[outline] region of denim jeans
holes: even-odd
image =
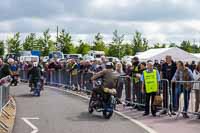
[[[183,85],[179,85],[176,87],[175,94],[175,100],[174,98],[175,102],[174,103],[176,104],[175,107],[177,111],[179,108],[179,101],[181,93],[185,94],[184,95],[184,104],[183,111],[186,112],[188,111],[190,96],[190,94],[191,90],[183,87]]]

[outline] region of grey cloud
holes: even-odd
[[[146,20],[150,21],[154,20],[167,20],[188,19],[195,18],[199,20],[200,16],[198,12],[198,8],[200,5],[200,1],[194,0],[194,3],[191,7],[186,1],[180,2],[183,4],[173,4],[167,0],[165,1],[161,0],[160,2],[152,2],[151,0],[145,1],[147,0],[140,0],[135,6],[135,2],[130,0],[127,7],[117,7],[103,8],[105,7],[98,8],[91,6],[92,0],[72,0],[74,1],[68,0],[4,0],[0,6],[0,10],[2,14],[0,16],[0,20],[4,20],[20,18],[26,18],[37,17],[47,19],[50,17],[54,18],[57,16],[64,15],[81,17],[86,18],[92,18],[105,19],[112,20],[110,19],[118,20],[141,21]]]

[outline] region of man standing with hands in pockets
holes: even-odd
[[[159,72],[155,69],[154,70],[153,63],[150,59],[148,62],[147,60],[147,69],[143,71],[143,73],[141,77],[142,85],[142,93],[145,93],[146,95],[145,111],[146,112],[142,115],[145,116],[149,115],[150,109],[149,110],[150,101],[150,97],[151,99],[151,112],[153,116],[156,116],[156,108],[153,104],[155,97],[158,91],[159,86],[160,76]]]

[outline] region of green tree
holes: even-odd
[[[120,35],[119,34],[117,30],[116,29],[113,33],[112,43],[109,45],[108,55],[111,56],[113,56],[121,58],[124,52],[123,51],[123,47],[122,46],[124,39],[124,34]]]
[[[79,42],[79,46],[77,48],[77,53],[84,55],[88,53],[89,50],[90,52],[90,48],[91,49],[89,44],[88,43],[84,43],[81,39]]]
[[[166,48],[166,44],[164,44],[156,43],[153,48]]]
[[[8,47],[8,52],[11,53],[17,53],[22,50],[22,46],[20,42],[20,34],[18,31],[16,34],[15,33],[13,37],[8,39],[7,41]]]
[[[117,45],[114,45],[112,42],[111,44],[109,44],[108,54],[106,55],[110,56],[117,57],[119,56],[118,50],[119,52],[119,48],[115,46]]]
[[[122,46],[123,52],[122,56],[128,55],[132,55],[133,51],[133,49],[131,45],[132,44],[127,43],[123,45]]]
[[[55,43],[51,40],[51,36],[49,32],[49,29],[47,29],[47,30],[43,32],[43,36],[39,38],[37,42],[40,47],[40,48],[42,55],[43,56],[47,56],[48,55],[50,51],[54,51],[55,49],[55,44],[54,46]]]
[[[170,43],[169,47],[179,47],[174,43]]]
[[[3,56],[4,54],[4,47],[5,49],[4,45],[4,41],[0,41],[0,56]]]
[[[143,52],[147,50],[148,48],[148,40],[146,38],[142,38],[142,34],[140,32],[136,31],[133,37],[132,44],[133,51],[133,55],[134,55],[138,52]]]
[[[68,54],[75,53],[75,48],[72,42],[72,38],[70,34],[65,32],[64,28],[60,33],[60,34],[57,41],[58,41],[57,44],[58,50],[62,51],[63,53]]]
[[[30,35],[28,35],[25,39],[24,43],[23,44],[23,49],[28,51],[31,50],[40,50],[41,46],[39,45],[37,40],[36,37],[35,33],[30,33]]]
[[[188,41],[184,41],[180,44],[180,48],[184,50],[185,51],[192,53],[193,51],[192,46],[189,40]]]
[[[105,44],[103,40],[103,36],[99,33],[96,35],[95,35],[94,39],[94,43],[93,41],[94,45],[92,49],[93,50],[99,51],[103,51],[106,52],[107,50],[105,49],[107,49]]]

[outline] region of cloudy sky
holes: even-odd
[[[167,43],[172,42],[179,42],[182,40],[188,40],[200,42],[200,14],[198,9],[200,8],[200,0],[1,0],[0,9],[0,39],[5,39],[16,32],[21,32],[23,36],[28,33],[35,32],[39,34],[49,27],[53,36],[56,31],[57,24],[61,30],[62,27],[73,35],[73,40],[76,41],[80,39],[91,41],[94,35],[98,32],[102,33],[106,41],[110,41],[112,38],[112,33],[116,28],[121,33],[125,34],[127,41],[131,39],[133,33],[137,30],[141,32],[151,42],[163,42]]]

